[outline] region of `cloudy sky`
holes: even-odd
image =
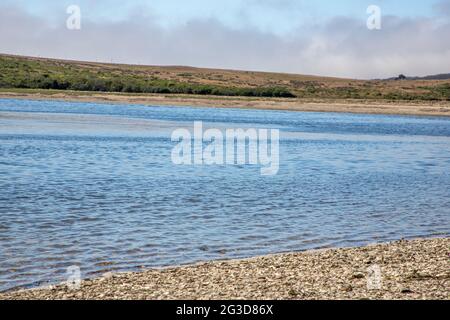
[[[358,78],[373,78],[390,77],[403,73],[409,75],[423,75],[450,72],[450,0],[226,0],[94,0],[0,0],[0,53],[84,60],[157,65],[188,65],[192,66],[284,72]],[[382,12],[381,30],[369,30],[365,24],[370,15],[366,12],[369,5],[378,5]],[[81,10],[81,30],[67,30],[66,23],[69,16],[66,11],[69,5],[78,5]]]

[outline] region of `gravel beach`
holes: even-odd
[[[83,281],[79,290],[69,290],[66,285],[4,293],[0,295],[0,299],[441,299],[448,300],[450,296],[450,238],[437,238],[431,239],[405,240],[356,248],[330,249],[265,256],[241,260],[219,261],[187,266],[131,273],[106,274],[100,278]]]

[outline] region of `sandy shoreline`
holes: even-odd
[[[450,116],[450,101],[411,102],[364,100],[325,100],[282,98],[261,98],[239,97],[203,96],[187,95],[129,94],[80,92],[52,92],[33,91],[26,91],[20,92],[0,91],[0,98],[54,100],[69,101],[115,103],[169,106],[217,107],[226,108],[236,108],[293,111],[314,112],[338,112],[368,114],[429,116]]]
[[[441,299],[450,300],[450,237],[401,241],[355,248],[331,249],[293,253],[271,255],[241,260],[220,261],[210,262],[195,265],[131,273],[108,274],[96,279],[83,281],[80,290],[69,290],[65,284],[48,288],[18,291],[0,294],[0,299],[238,299]],[[373,270],[379,270],[381,277],[376,276]]]

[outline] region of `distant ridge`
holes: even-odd
[[[431,75],[423,77],[413,77],[409,79],[413,80],[446,80],[450,79],[450,73],[446,73],[448,74],[443,74]]]
[[[420,77],[416,76],[412,77],[401,75],[400,76],[386,79],[384,80],[449,80],[450,78],[450,73],[446,73],[442,74],[431,75]]]

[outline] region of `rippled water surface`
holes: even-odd
[[[323,113],[311,113],[198,108],[156,107],[0,99],[0,291],[22,286],[35,286],[63,281],[67,266],[79,265],[84,277],[92,277],[108,271],[138,270],[142,267],[157,267],[182,264],[205,260],[244,257],[270,253],[336,246],[351,246],[410,237],[450,235],[450,118],[431,118]],[[169,140],[172,129],[192,126],[194,120],[203,120],[206,127],[235,127],[280,128],[280,172],[275,176],[261,176],[258,166],[177,166],[172,164],[170,155],[174,144]]]

